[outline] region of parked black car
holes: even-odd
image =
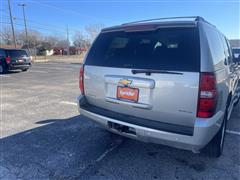
[[[20,49],[6,49],[0,48],[0,73],[5,73],[11,70],[15,70],[18,69],[23,71],[27,71],[30,68],[31,64],[31,58],[28,54],[26,50]]]
[[[236,62],[239,66],[240,64],[240,47],[235,47],[233,48],[232,49],[232,50],[234,58],[235,64]]]

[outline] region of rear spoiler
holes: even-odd
[[[179,22],[166,22],[150,23],[146,23],[132,24],[128,24],[119,26],[115,26],[108,28],[104,28],[101,32],[103,33],[119,31],[131,32],[146,31],[153,31],[162,28],[177,28],[181,27],[185,28],[190,27],[197,27],[197,22],[193,21],[183,21]]]

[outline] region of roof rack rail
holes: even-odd
[[[155,21],[167,20],[182,19],[193,19],[195,21],[203,21],[207,23],[212,25],[212,24],[206,21],[203,17],[199,16],[184,16],[182,17],[175,17],[159,18],[149,19],[145,20],[135,21],[127,23],[121,24],[124,25],[128,25],[141,23]]]

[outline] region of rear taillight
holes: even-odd
[[[79,88],[81,92],[82,95],[84,95],[84,67],[83,65],[80,69],[79,82]]]
[[[198,108],[197,113],[197,117],[204,118],[209,118],[213,116],[215,112],[216,102],[217,91],[216,88],[216,81],[215,77],[213,73],[207,73],[205,72],[200,74],[200,80],[199,91]]]
[[[10,57],[6,57],[5,59],[7,64],[9,64],[11,62],[11,58]]]

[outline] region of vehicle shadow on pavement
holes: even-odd
[[[10,136],[1,139],[0,154],[0,179],[13,179],[17,178],[24,179],[87,179],[91,178],[102,179],[135,179],[145,179],[170,178],[181,179],[201,177],[226,177],[238,177],[239,157],[239,153],[233,152],[230,148],[221,159],[211,159],[201,154],[194,154],[188,151],[180,150],[164,146],[153,144],[149,144],[128,139],[109,133],[103,130],[83,116],[76,116],[66,119],[52,119],[40,121],[36,123],[39,127]]]
[[[36,123],[40,125],[39,127],[29,130],[10,136],[1,139],[0,154],[0,179],[4,177],[7,179],[16,179],[12,177],[27,179],[41,179],[52,178],[57,179],[73,178],[80,175],[90,165],[107,149],[111,148],[118,141],[114,136],[101,129],[90,121],[80,116],[76,116],[68,119],[54,119],[41,121]]]
[[[5,75],[16,74],[22,72],[21,70],[13,70],[6,72],[2,74],[0,72],[0,77],[1,75]]]

